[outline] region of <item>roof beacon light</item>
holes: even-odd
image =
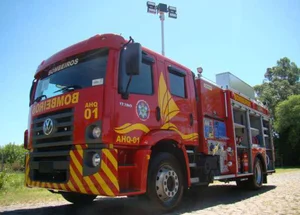
[[[203,69],[202,67],[198,67],[197,70],[197,71],[200,75],[201,73],[202,75]]]

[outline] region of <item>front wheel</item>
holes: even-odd
[[[161,210],[169,211],[173,209],[179,205],[182,199],[184,189],[183,180],[183,175],[182,170],[176,158],[172,155],[168,153],[158,153],[153,159],[150,164],[149,170],[147,190],[147,195],[152,202],[158,206]]]
[[[80,205],[81,204],[87,204],[93,202],[93,200],[98,196],[94,195],[83,194],[79,193],[66,192],[61,194],[65,200],[66,200],[71,203]]]

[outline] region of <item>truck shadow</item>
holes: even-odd
[[[135,197],[130,198],[98,198],[93,204],[79,207],[70,204],[55,206],[51,206],[28,209],[23,209],[5,212],[2,214],[13,215],[20,214],[24,215],[35,214],[40,215],[53,214],[57,215],[62,214],[70,214],[75,215],[79,214],[90,215],[96,214],[115,215],[153,215],[164,214],[158,211],[154,211],[146,200],[141,200]],[[178,214],[189,213],[222,204],[230,204],[239,202],[257,195],[262,194],[276,188],[276,186],[270,185],[266,185],[257,191],[248,191],[239,189],[233,185],[214,185],[209,187],[203,192],[194,196],[186,197],[180,207],[176,210],[168,214]]]

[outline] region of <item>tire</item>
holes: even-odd
[[[263,183],[263,168],[262,163],[260,159],[256,157],[255,159],[253,171],[254,172],[253,176],[250,177],[248,181],[248,188],[252,189],[253,190],[257,190],[261,188]]]
[[[96,195],[92,195],[77,193],[68,192],[64,193],[61,193],[62,197],[69,202],[77,205],[88,204],[93,202],[93,200],[97,197]]]
[[[168,153],[159,153],[154,157],[153,157],[150,163],[148,175],[147,190],[147,196],[154,205],[155,208],[165,211],[170,211],[178,207],[181,202],[183,196],[184,190],[184,185],[182,169],[179,164],[178,160],[172,155]]]

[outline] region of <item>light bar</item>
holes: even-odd
[[[154,2],[148,1],[147,4],[147,12],[149,13],[156,14],[157,13],[156,6]]]

